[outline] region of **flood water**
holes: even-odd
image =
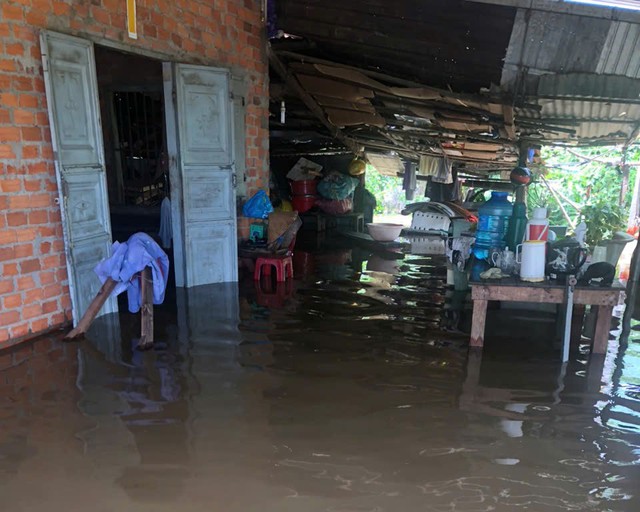
[[[453,312],[440,257],[410,255],[400,261],[356,250],[340,248],[299,255],[296,282],[256,288],[251,278],[237,286],[217,285],[170,293],[166,303],[156,309],[156,347],[144,353],[134,350],[140,319],[125,312],[97,320],[85,341],[64,344],[54,335],[0,353],[0,510],[13,511],[329,511],[333,512],[430,511],[640,511],[640,333],[633,334],[627,347],[611,341],[608,357],[591,359],[585,347],[564,367],[550,339],[525,339],[533,324],[517,319],[511,336],[492,337],[490,323],[484,353],[468,352],[466,335],[458,333],[467,320]]]

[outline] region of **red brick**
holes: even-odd
[[[49,242],[44,242],[40,244],[40,253],[43,254],[48,254],[51,250],[52,244]]]
[[[21,324],[13,326],[10,328],[11,338],[18,338],[26,336],[29,332],[28,323],[26,322]]]
[[[23,141],[42,141],[42,133],[40,127],[22,127],[21,130],[21,136]]]
[[[16,157],[15,153],[11,145],[6,144],[0,144],[0,159],[12,159],[16,158]]]
[[[42,294],[44,299],[50,299],[48,298],[58,297],[62,295],[62,289],[60,284],[56,283],[57,284],[48,285],[42,289]]]
[[[33,246],[30,244],[23,244],[14,246],[15,258],[17,259],[21,258],[25,258],[33,256]],[[20,241],[20,237],[18,237],[18,241]]]
[[[13,311],[9,311],[0,313],[0,325],[5,326],[16,323],[20,321],[20,314],[15,310]]]
[[[37,302],[41,302],[43,294],[42,288],[37,288],[27,291],[24,295],[24,304],[31,304]]]
[[[18,71],[19,67],[16,62],[15,57],[11,59],[0,59],[0,70],[3,71],[10,72],[14,72]]]
[[[39,103],[38,96],[34,95],[21,94],[19,97],[19,106],[25,108],[37,108]]]
[[[23,159],[33,159],[38,158],[39,154],[40,154],[40,150],[39,146],[35,145],[23,145],[22,148],[22,155]]]
[[[58,310],[59,309],[58,302],[57,300],[51,300],[53,301],[49,301],[42,304],[42,308],[43,314],[49,314],[54,312]]]
[[[35,125],[35,115],[31,112],[24,110],[14,110],[13,115],[14,113],[14,123],[18,125]]]
[[[36,192],[42,190],[42,186],[43,184],[42,180],[35,179],[31,179],[29,180],[25,180],[24,183],[24,187],[25,191],[30,192]]]
[[[6,214],[7,224],[14,227],[19,226],[23,226],[27,224],[27,215],[23,212],[12,212]]]
[[[34,334],[39,333],[48,329],[49,325],[49,320],[46,318],[43,318],[34,320],[29,324],[29,328],[30,332]]]
[[[28,25],[39,27],[44,27],[47,23],[45,12],[49,12],[48,10],[43,12],[38,11],[34,10],[31,10],[26,13],[25,19]]]
[[[13,88],[18,91],[25,92],[30,92],[34,90],[34,83],[33,78],[22,76],[14,77],[12,81]],[[20,103],[21,99],[19,98],[18,102]]]
[[[0,261],[4,261],[11,260],[15,259],[15,251],[14,247],[9,246],[5,246],[5,247],[0,246]]]
[[[53,13],[57,16],[65,15],[69,13],[70,9],[70,5],[68,3],[61,1],[53,1],[52,6]]]
[[[5,279],[1,281],[0,282],[0,295],[5,294],[7,294],[13,292],[15,288],[12,280]]]
[[[17,263],[5,263],[2,268],[2,275],[5,276],[13,276],[18,274],[18,268]]]
[[[4,20],[12,20],[21,21],[23,20],[24,12],[22,7],[13,5],[7,5],[5,4],[2,8],[2,16]]]
[[[5,142],[15,142],[20,141],[21,136],[20,129],[12,127],[0,127],[0,141]],[[0,94],[0,104],[2,104],[2,97],[6,95]]]
[[[41,270],[41,265],[39,259],[33,259],[20,262],[20,270],[22,274],[32,273]]]
[[[0,124],[9,124],[11,119],[10,112],[6,109],[0,108]]]
[[[22,190],[22,181],[18,179],[0,179],[0,191],[7,193],[18,192]]]
[[[41,193],[43,194],[18,195],[9,197],[9,209],[21,209],[38,208],[50,206],[52,202],[49,194]]]
[[[19,307],[22,303],[22,295],[18,293],[14,294],[8,295],[3,298],[3,309],[7,310],[11,309],[15,309]]]
[[[42,315],[42,304],[32,304],[21,307],[22,319],[31,319],[38,316]]]
[[[35,283],[33,277],[29,276],[23,276],[25,277],[20,277],[16,279],[16,284],[19,291],[29,290],[34,288],[35,287]]]
[[[91,14],[94,20],[101,24],[106,25],[110,25],[110,16],[108,11],[99,7],[93,6],[91,9]]]

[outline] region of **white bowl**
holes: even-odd
[[[400,224],[388,223],[367,223],[368,232],[375,241],[388,242],[395,240],[400,234],[404,226]]]

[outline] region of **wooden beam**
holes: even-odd
[[[147,350],[152,348],[154,342],[153,299],[153,277],[150,267],[145,267],[140,273],[142,302],[141,311],[141,337],[137,349],[140,350]]]
[[[301,85],[295,76],[287,70],[286,66],[275,53],[270,44],[267,47],[267,52],[271,66],[281,78],[300,98],[315,116],[327,129],[331,135],[340,141],[356,155],[360,153],[360,147],[354,140],[348,137],[337,127],[330,123],[321,107],[317,103],[314,99]]]
[[[514,108],[510,105],[503,105],[504,126],[507,133],[509,139],[516,140],[516,134],[514,124]]]
[[[84,334],[88,329],[100,310],[115,288],[118,283],[111,278],[107,278],[87,309],[76,327],[64,337],[64,340],[72,340]]]

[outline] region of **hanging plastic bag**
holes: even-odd
[[[264,190],[260,190],[244,204],[242,211],[244,216],[249,218],[266,219],[274,210],[272,205],[265,191]]]
[[[318,193],[327,199],[336,200],[341,200],[346,198],[352,194],[359,183],[358,179],[336,172],[332,172],[319,182],[318,187],[317,186]]]

